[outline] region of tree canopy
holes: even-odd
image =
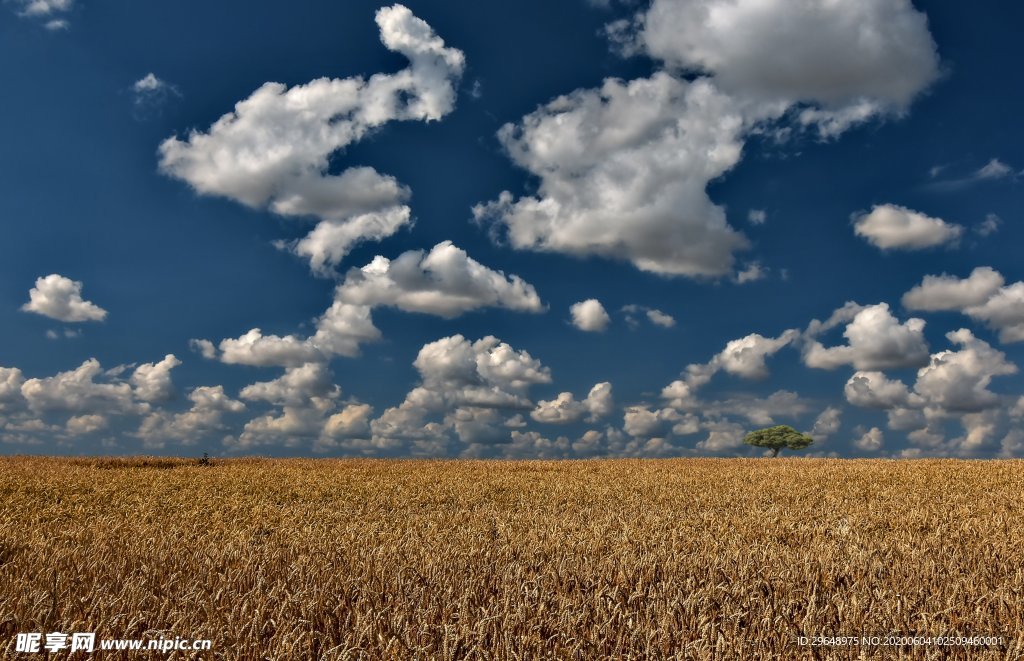
[[[799,450],[805,448],[813,443],[813,439],[809,436],[801,433],[787,425],[779,425],[765,428],[748,433],[744,439],[745,444],[753,446],[769,448],[773,450],[773,457],[777,456],[782,448],[788,448],[792,450]]]

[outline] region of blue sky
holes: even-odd
[[[742,435],[768,424],[789,424],[816,437],[810,454],[849,456],[1021,456],[1024,452],[1024,283],[1017,251],[1024,148],[1017,129],[1024,93],[1011,74],[1024,54],[1014,31],[1024,11],[1010,2],[984,13],[960,3],[871,0],[843,6],[819,1],[675,0],[543,3],[308,2],[296,7],[256,2],[239,9],[216,3],[112,4],[76,0],[8,0],[0,6],[1,105],[0,195],[0,453],[535,457],[751,455]]]

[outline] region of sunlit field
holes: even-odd
[[[1024,654],[1024,461],[897,461],[804,459],[630,460],[544,462],[313,460],[215,460],[207,467],[194,460],[6,458],[0,464],[0,657],[16,657],[14,642],[17,632],[87,631],[115,638],[188,637],[214,641],[202,658],[316,659],[321,658],[859,658],[1018,658]],[[800,636],[1003,636],[1002,646],[811,647]],[[182,651],[158,656],[184,659]]]

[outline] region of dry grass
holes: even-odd
[[[896,658],[897,648],[812,649],[795,644],[798,635],[968,634],[1005,636],[1003,648],[903,648],[902,655],[917,658],[1019,658],[1024,655],[1024,516],[1024,462],[779,460],[695,460],[556,462],[456,462],[292,460],[229,461],[202,468],[192,460],[76,460],[9,458],[0,461],[0,655],[12,656],[15,632],[95,631],[99,637],[183,636],[212,639],[215,658],[707,658]]]

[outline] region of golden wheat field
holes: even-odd
[[[17,632],[87,631],[115,638],[182,637],[212,639],[210,652],[133,653],[139,658],[313,659],[326,658],[577,658],[1019,658],[1024,656],[1024,461],[765,459],[612,460],[553,462],[314,460],[219,460],[202,467],[195,460],[5,458],[0,464],[0,654],[20,658],[13,644]],[[818,647],[800,644],[800,636],[890,636],[1003,636],[1003,644],[984,647],[923,645]],[[96,659],[129,652],[95,652]]]

